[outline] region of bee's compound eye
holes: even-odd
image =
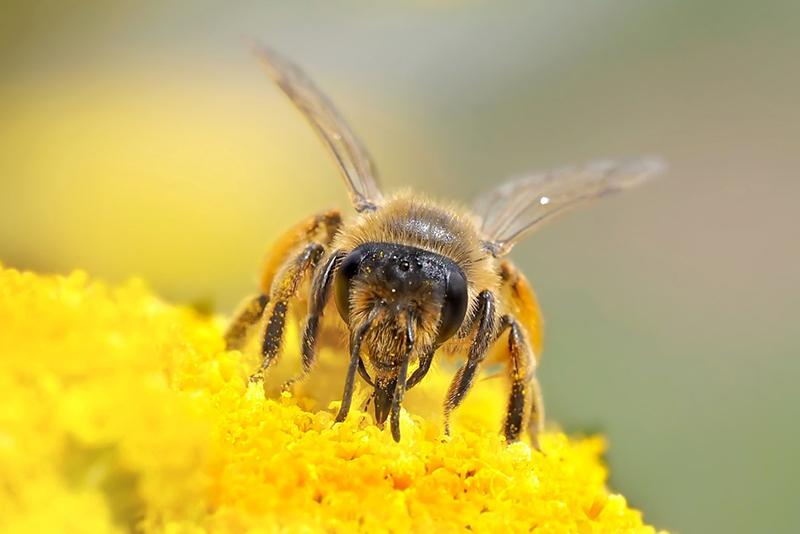
[[[344,258],[338,268],[335,279],[334,288],[336,305],[342,319],[347,323],[349,322],[349,296],[352,279],[358,274],[361,262],[364,256],[364,252],[356,249]]]
[[[442,307],[440,325],[437,342],[441,344],[455,334],[460,327],[464,319],[466,313],[468,301],[468,292],[466,280],[458,268],[451,268],[448,273],[444,301]]]

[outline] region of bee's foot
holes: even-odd
[[[249,377],[249,383],[258,383],[262,382],[264,378],[262,369],[254,373]]]
[[[448,421],[445,421],[444,426],[444,431],[441,440],[442,443],[446,443],[450,441],[451,437],[450,426]]]
[[[340,409],[334,421],[334,425],[338,424],[336,423],[341,423],[345,421],[347,417],[348,413],[347,412]]]
[[[295,376],[284,382],[281,388],[282,393],[287,391],[291,392],[292,388],[306,376],[304,374],[300,374]]]

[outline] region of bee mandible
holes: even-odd
[[[545,419],[536,370],[542,350],[542,318],[534,291],[523,274],[505,257],[516,243],[549,220],[574,207],[645,182],[662,170],[660,160],[644,158],[619,162],[603,162],[522,176],[480,196],[470,210],[409,191],[385,196],[379,188],[375,166],[364,147],[327,98],[300,69],[266,47],[254,46],[255,52],[271,78],[304,115],[332,155],[347,187],[356,215],[345,221],[338,210],[320,213],[290,229],[273,247],[261,275],[261,292],[246,303],[225,332],[229,348],[242,348],[251,325],[259,324],[263,361],[256,377],[266,372],[281,353],[287,313],[293,300],[308,301],[308,310],[302,325],[302,372],[285,387],[311,371],[316,360],[322,315],[335,305],[349,339],[349,357],[337,423],[345,419],[351,407],[357,374],[371,387],[376,422],[382,427],[388,418],[393,439],[400,441],[399,413],[405,393],[425,378],[436,354],[467,358],[454,375],[444,400],[444,430],[449,433],[450,415],[464,399],[489,353],[499,354],[511,386],[502,430],[508,442],[516,441],[526,429],[535,447]]]

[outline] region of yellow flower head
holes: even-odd
[[[137,281],[115,289],[90,281],[83,273],[47,277],[0,268],[0,529],[4,532],[212,531],[371,532],[515,531],[522,532],[654,532],[620,495],[610,494],[605,486],[607,472],[600,460],[604,445],[601,438],[573,440],[555,432],[542,435],[542,453],[521,442],[507,447],[495,428],[504,399],[498,381],[485,380],[460,411],[452,439],[443,441],[439,424],[411,402],[403,417],[403,439],[399,444],[373,424],[369,414],[354,409],[346,422],[333,426],[334,407],[285,394],[266,399],[260,385],[247,383],[254,359],[224,348],[219,322],[162,302]],[[417,398],[417,406],[428,405],[447,384],[442,372],[427,379]],[[288,347],[285,359],[291,359],[297,348]],[[329,377],[340,388],[342,377]]]

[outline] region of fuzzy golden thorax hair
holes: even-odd
[[[462,271],[467,282],[468,305],[464,323],[465,327],[469,325],[476,309],[478,293],[484,289],[495,290],[499,287],[500,279],[496,260],[484,248],[475,219],[465,210],[455,205],[440,203],[424,196],[407,191],[398,193],[387,201],[379,210],[362,214],[346,224],[337,235],[333,243],[333,249],[348,252],[368,243],[388,243],[410,246],[438,254],[453,261]],[[431,303],[428,312],[433,312],[436,303]],[[362,304],[360,297],[354,304]]]

